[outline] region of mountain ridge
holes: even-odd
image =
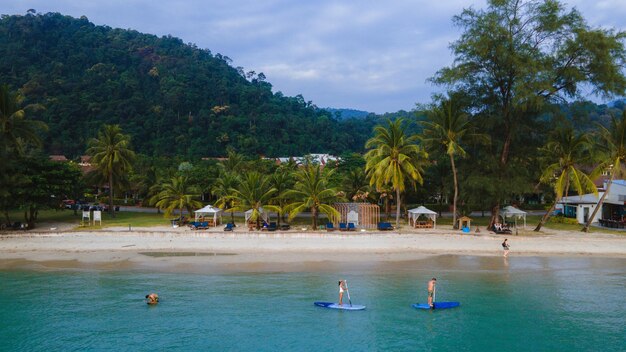
[[[250,155],[278,156],[325,152],[338,154],[345,151],[360,151],[365,142],[326,110],[320,109],[300,95],[289,97],[274,91],[262,73],[246,72],[240,67],[232,67],[229,57],[184,43],[181,39],[170,36],[159,37],[134,31],[95,25],[85,17],[77,18],[56,13],[36,14],[3,16],[0,20],[0,80],[23,93],[27,103],[39,103],[46,109],[32,116],[49,124],[50,130],[45,139],[45,148],[48,153],[76,156],[85,152],[87,142],[103,124],[120,124],[125,132],[133,136],[133,144],[138,151],[150,155],[178,155],[188,157],[223,156],[229,147]]]

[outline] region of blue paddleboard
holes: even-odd
[[[363,310],[367,307],[363,305],[358,305],[354,304],[350,305],[349,303],[345,303],[342,305],[336,304],[338,303],[328,302],[314,302],[315,306],[333,309],[348,310]]]
[[[460,306],[460,302],[435,302],[434,305],[434,309],[443,309],[452,308]],[[413,307],[417,309],[431,309],[431,307],[427,304],[421,303],[423,304],[417,303],[416,304],[412,304],[412,308]]]

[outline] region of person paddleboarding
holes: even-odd
[[[340,280],[338,281],[339,291],[339,305],[342,305],[343,294],[347,291],[347,287],[346,282],[345,280]]]
[[[428,305],[432,308],[434,308],[434,299],[436,282],[436,278],[433,277],[428,283]]]

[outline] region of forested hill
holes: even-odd
[[[35,115],[49,125],[45,146],[48,152],[73,157],[84,153],[87,139],[92,138],[103,124],[120,124],[125,133],[131,134],[135,150],[150,155],[175,155],[192,157],[225,155],[226,147],[231,146],[243,153],[254,155],[281,156],[320,152],[338,153],[361,150],[371,131],[375,117],[358,121],[351,119],[339,121],[328,111],[317,108],[301,96],[289,97],[274,92],[262,73],[244,72],[243,68],[233,68],[229,58],[189,44],[171,36],[159,37],[138,32],[95,25],[83,17],[79,19],[54,13],[19,16],[3,16],[0,21],[0,83],[8,83],[12,90],[20,89],[27,103],[39,103],[46,108]]]

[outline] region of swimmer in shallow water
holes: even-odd
[[[160,301],[159,300],[158,294],[155,293],[151,293],[145,296],[145,297],[147,301],[147,304],[152,305],[156,304]]]

